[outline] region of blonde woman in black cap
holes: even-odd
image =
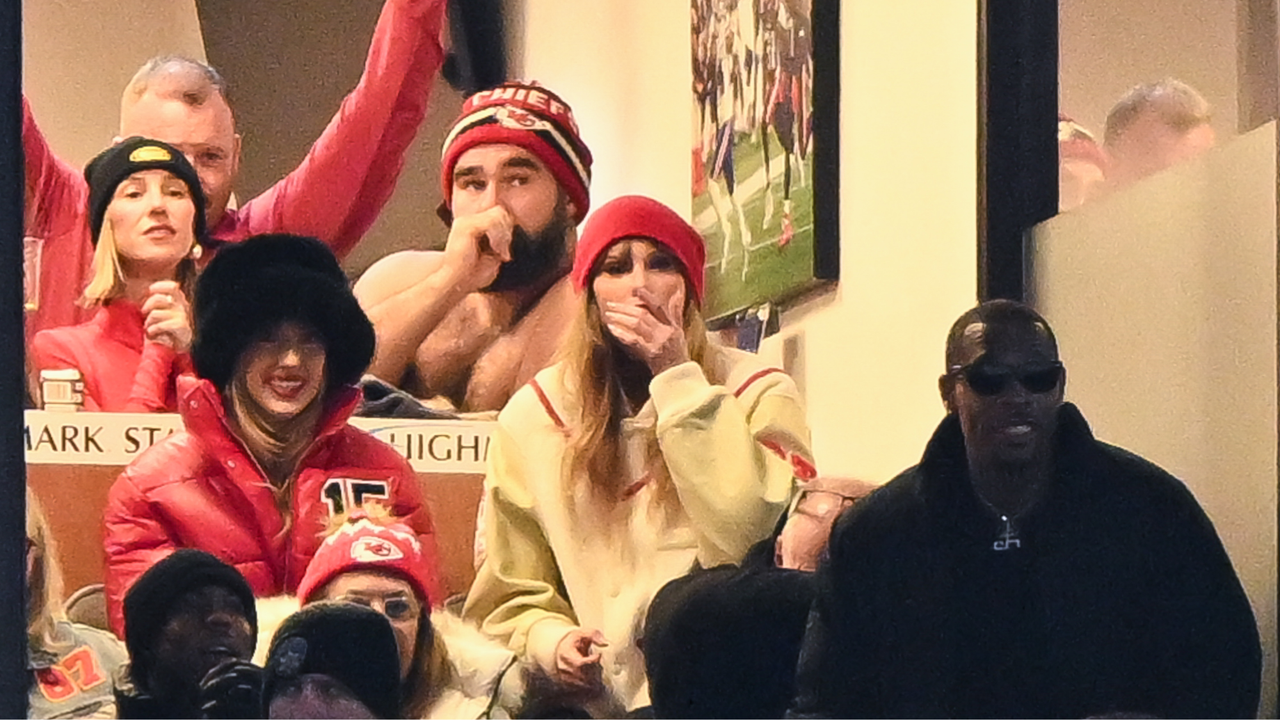
[[[81,325],[41,331],[34,336],[30,347],[33,387],[38,388],[41,370],[78,369],[84,381],[85,410],[139,412],[172,412],[175,408],[174,378],[191,367],[187,354],[192,337],[188,300],[205,229],[205,198],[196,172],[178,149],[158,141],[134,137],[101,152],[87,167],[89,220],[95,244],[91,280],[81,299],[86,306],[99,308],[91,320]]]

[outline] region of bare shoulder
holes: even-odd
[[[443,253],[436,251],[419,251],[412,250],[393,253],[382,258],[369,267],[355,283],[353,291],[358,301],[366,308],[402,291],[414,283],[435,272],[442,263]]]

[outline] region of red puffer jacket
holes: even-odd
[[[106,594],[112,630],[124,638],[123,597],[134,581],[157,561],[179,548],[196,548],[212,553],[240,570],[258,597],[294,592],[309,561],[320,545],[328,518],[368,500],[380,500],[417,531],[430,566],[428,591],[433,599],[441,599],[441,584],[434,530],[415,475],[406,460],[388,444],[346,424],[359,399],[353,388],[332,399],[320,424],[317,438],[302,456],[290,501],[294,519],[288,530],[275,503],[268,481],[241,441],[231,433],[219,393],[209,381],[184,375],[178,379],[179,408],[186,428],[151,447],[132,462],[111,487],[105,514]]]

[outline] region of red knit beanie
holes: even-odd
[[[433,570],[423,552],[420,541],[412,528],[399,522],[377,523],[362,510],[354,511],[339,529],[324,540],[310,562],[297,588],[297,596],[302,604],[310,603],[313,594],[335,577],[346,572],[366,571],[393,574],[407,581],[424,604],[433,602],[428,589],[432,584],[430,576]]]
[[[451,128],[444,142],[441,167],[441,180],[445,207],[452,210],[453,171],[459,156],[472,147],[483,144],[511,144],[525,149],[545,164],[576,208],[575,222],[579,224],[588,212],[592,157],[581,138],[570,107],[555,94],[535,83],[509,82],[495,88],[478,92],[465,101],[460,115]]]
[[[585,287],[597,258],[614,242],[626,238],[646,238],[663,245],[679,259],[700,306],[704,296],[706,251],[703,238],[693,227],[669,207],[651,198],[635,195],[618,197],[601,206],[586,224],[578,241],[572,275],[575,287],[581,292]]]

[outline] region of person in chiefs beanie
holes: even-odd
[[[386,618],[375,610],[351,603],[319,602],[304,608],[285,620],[271,642],[263,680],[263,718],[331,717],[364,718],[399,718],[400,677],[395,636]]]
[[[512,394],[550,361],[562,342],[573,314],[573,291],[567,278],[580,224],[589,210],[592,158],[567,103],[553,91],[532,82],[510,82],[470,96],[447,134],[442,151],[441,180],[444,201],[437,212],[451,226],[444,251],[404,251],[381,259],[361,277],[354,290],[373,322],[380,339],[370,373],[417,398],[432,399],[431,406],[466,412],[500,410]]]
[[[399,653],[400,691],[400,716],[410,718],[515,717],[522,708],[525,694],[524,668],[510,651],[448,612],[430,612],[429,568],[416,535],[403,522],[375,506],[346,515],[319,547],[299,584],[296,599],[278,598],[264,604],[265,625],[259,638],[269,637],[275,617],[283,619],[289,610],[330,599],[370,606],[386,616],[395,634]]]
[[[191,354],[196,376],[179,377],[179,405],[186,430],[163,439],[132,462],[111,489],[106,512],[107,594],[115,630],[124,629],[118,602],[140,571],[176,546],[202,548],[235,565],[258,597],[294,592],[332,514],[351,511],[371,497],[405,521],[422,543],[425,581],[432,599],[440,598],[434,531],[415,474],[399,451],[346,423],[360,398],[355,384],[372,355],[374,335],[332,253],[316,239],[290,235],[261,235],[225,249],[210,261],[194,293],[195,338]]]
[[[202,550],[183,549],[170,554],[141,575],[125,596],[124,609],[127,625],[125,641],[130,657],[128,683],[117,690],[117,704],[121,717],[157,717],[190,718],[201,717],[201,683],[213,668],[223,663],[247,663],[253,654],[258,626],[253,592],[241,574],[234,568]]]
[[[564,686],[595,692],[600,701],[587,708],[596,716],[614,715],[649,704],[648,690],[638,636],[648,602],[663,585],[694,567],[740,562],[750,546],[768,536],[788,503],[795,473],[812,471],[808,429],[795,385],[786,374],[751,355],[710,342],[702,320],[705,253],[700,235],[672,209],[646,196],[624,196],[600,206],[585,225],[570,277],[578,291],[576,319],[560,362],[536,375],[502,410],[491,440],[481,528],[486,553],[462,613]]]

